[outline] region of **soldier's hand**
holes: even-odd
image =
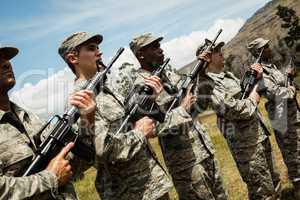
[[[187,91],[187,93],[185,97],[183,99],[180,105],[181,106],[188,112],[190,111],[191,107],[196,101],[197,99],[195,95],[193,95],[191,89],[192,89],[192,85],[190,85]]]
[[[257,103],[258,104],[260,100],[260,96],[257,92],[256,89],[257,91],[257,86],[259,85],[256,84],[250,94],[249,97],[250,98],[256,101]]]
[[[149,76],[151,77],[146,77],[145,80],[145,84],[152,88],[154,92],[155,97],[156,97],[162,92],[163,88],[163,86],[159,77],[157,76]]]
[[[209,51],[204,51],[196,57],[199,59],[200,61],[200,59],[203,60],[204,60],[210,63],[211,61],[211,52]]]
[[[287,71],[288,76],[294,77],[296,73],[295,68],[288,68]]]
[[[46,169],[47,170],[53,173],[57,177],[59,186],[65,185],[71,179],[73,172],[72,174],[71,166],[69,163],[69,161],[65,159],[66,155],[70,152],[71,149],[74,145],[74,143],[69,143],[68,145],[64,147],[60,153],[54,158],[51,160]]]
[[[292,91],[296,96],[296,90],[295,86],[289,85],[288,87],[291,91],[292,89]]]
[[[81,90],[79,91],[74,93],[70,96],[69,100],[70,104],[78,107],[82,115],[86,115],[94,112],[96,108],[96,104],[93,98],[94,97],[94,93],[92,91],[88,90]]]
[[[255,70],[257,73],[257,77],[255,78],[259,79],[262,78],[263,74],[263,68],[261,64],[257,63],[251,65],[251,69]]]
[[[151,138],[155,137],[155,121],[152,119],[146,116],[147,117],[144,117],[140,119],[134,123],[134,129],[139,131],[143,133],[146,138]]]

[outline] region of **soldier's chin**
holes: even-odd
[[[15,79],[13,78],[11,78],[7,80],[6,85],[7,91],[14,87],[16,83]]]

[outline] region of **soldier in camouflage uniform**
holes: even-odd
[[[147,200],[166,199],[167,192],[172,188],[172,183],[166,173],[153,157],[151,152],[147,145],[147,138],[153,137],[155,126],[154,121],[148,117],[144,117],[135,122],[132,130],[115,135],[123,120],[124,116],[124,97],[118,93],[111,90],[111,86],[107,80],[103,89],[96,97],[97,107],[94,116],[95,120],[94,125],[94,135],[92,136],[96,151],[95,166],[97,170],[96,188],[102,200],[132,200]],[[102,35],[92,35],[86,32],[80,32],[73,34],[63,41],[59,49],[59,53],[63,59],[67,62],[76,76],[75,85],[75,91],[79,88],[97,72],[102,66],[97,66],[96,61],[101,60],[101,53],[98,46],[102,41]],[[157,92],[160,86],[150,80],[147,84]]]
[[[274,131],[276,140],[282,153],[285,163],[288,169],[288,173],[289,179],[293,182],[295,191],[296,199],[300,199],[300,135],[299,122],[297,118],[297,106],[295,96],[295,87],[290,85],[286,86],[287,76],[282,73],[272,62],[272,52],[269,46],[269,41],[262,38],[257,38],[248,44],[248,49],[254,57],[257,57],[262,48],[264,48],[262,56],[262,64],[264,73],[263,76],[264,77],[259,86],[261,92],[268,100],[265,105],[272,127]],[[292,73],[291,71],[287,73]]]
[[[208,66],[206,76],[203,81],[207,80],[199,89],[199,94],[209,94],[207,99],[216,113],[217,117],[218,127],[223,134],[229,146],[242,178],[247,185],[248,189],[248,195],[250,200],[263,200],[275,198],[275,189],[279,182],[279,176],[274,170],[274,166],[272,160],[272,154],[270,142],[266,134],[263,130],[258,119],[255,114],[259,100],[259,96],[255,88],[251,93],[249,97],[243,100],[239,100],[241,93],[240,80],[235,77],[232,73],[223,71],[224,67],[224,60],[221,48],[224,44],[223,42],[215,45],[211,54],[201,55],[200,58],[210,62]],[[260,65],[252,65],[251,67],[258,72],[258,77],[262,76],[262,69]],[[198,48],[197,56],[203,49],[212,42],[206,39],[206,43]]]
[[[19,49],[12,47],[0,47],[0,104],[0,176],[0,199],[12,199],[12,200],[29,198],[32,199],[53,199],[54,197],[57,199],[77,199],[74,189],[71,193],[62,191],[66,188],[60,187],[68,183],[72,175],[71,166],[65,157],[74,145],[72,142],[68,145],[50,162],[45,170],[27,177],[16,177],[22,175],[31,162],[36,149],[38,137],[35,135],[42,125],[39,119],[31,113],[26,111],[14,103],[9,100],[8,92],[15,84],[15,80],[10,59],[17,55]]]
[[[181,116],[178,120],[176,126],[170,127],[158,126],[156,134],[159,138],[166,164],[171,175],[176,189],[181,200],[198,200],[227,199],[227,194],[223,186],[222,180],[220,176],[219,166],[214,157],[214,149],[210,138],[206,130],[199,122],[196,115],[191,116],[189,111],[196,98],[189,91],[187,95],[183,100],[180,106],[172,110]],[[128,95],[130,90],[138,85],[143,84],[145,79],[147,81],[153,71],[163,63],[164,57],[163,51],[160,47],[160,41],[164,38],[160,37],[156,37],[148,32],[133,39],[129,46],[139,61],[140,66],[134,66],[128,63],[124,63],[120,68],[120,74],[121,80],[119,83],[123,88],[119,88],[124,96]],[[173,99],[172,93],[176,90],[180,83],[181,77],[169,64],[165,69],[160,80],[163,84],[165,89],[159,96],[156,101],[164,111],[167,109]],[[128,75],[124,70],[131,71]]]

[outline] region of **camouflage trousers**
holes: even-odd
[[[178,194],[180,200],[227,200],[228,198],[227,191],[225,190],[222,178],[220,175],[220,171],[218,163],[216,159],[212,155],[206,159],[199,164],[197,164],[192,167],[172,175],[174,184]]]
[[[279,175],[275,170],[273,161],[271,145],[269,139],[263,140],[263,142],[251,147],[235,149],[232,149],[233,156],[236,162],[238,169],[243,180],[247,184],[249,200],[262,200],[277,199],[276,188],[280,186],[280,182]],[[245,158],[251,154],[251,158],[246,161]]]
[[[35,196],[32,198],[29,199],[34,200],[78,200],[78,198],[74,187],[73,184],[70,183],[64,186],[59,187],[57,192],[56,194],[52,194],[49,192],[45,192]]]
[[[282,154],[283,158],[288,170],[288,174],[289,178],[292,182],[296,182],[300,181],[300,130],[296,130],[292,132],[281,133],[277,131],[275,131],[275,137]]]

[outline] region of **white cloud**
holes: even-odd
[[[199,45],[203,43],[204,39],[207,38],[212,40],[220,28],[224,29],[217,41],[221,41],[228,42],[233,36],[237,34],[237,33],[244,23],[244,19],[220,19],[215,22],[213,26],[206,31],[197,31],[193,32],[188,35],[179,37],[167,42],[162,44],[166,56],[171,58],[171,63],[174,67],[178,68],[182,67],[187,64],[191,61],[195,59],[195,52]]]
[[[74,76],[67,67],[62,70],[55,73],[50,68],[46,71],[41,71],[37,70],[33,71],[28,71],[17,78],[18,84],[10,96],[16,102],[37,114],[41,117],[45,119],[52,115],[62,113],[68,94],[72,91],[73,87]],[[212,38],[220,28],[224,29],[218,41],[228,41],[236,34],[245,21],[241,19],[222,19],[215,21],[214,25],[205,31],[202,30],[193,32],[188,35],[185,35],[162,43],[162,47],[167,57],[171,57],[171,64],[177,67],[181,67],[194,59],[196,49],[204,40],[204,38]],[[120,66],[122,62],[137,63],[136,58],[128,48],[126,48],[122,55],[112,68],[112,76],[116,75],[117,66]],[[29,79],[36,76],[41,77],[45,77],[35,85],[33,85],[26,83]]]
[[[73,90],[73,86],[74,76],[68,67],[62,70],[54,73],[52,69],[48,69],[47,71],[37,70],[30,70],[16,78],[17,79],[17,83],[16,87],[10,95],[11,99],[15,102],[38,115],[44,119],[55,114],[60,114],[63,112],[66,100],[68,96],[69,92]],[[36,76],[43,77],[48,77],[41,80],[36,84],[34,85],[26,83],[29,79]],[[25,85],[24,86],[20,88],[21,85]]]

